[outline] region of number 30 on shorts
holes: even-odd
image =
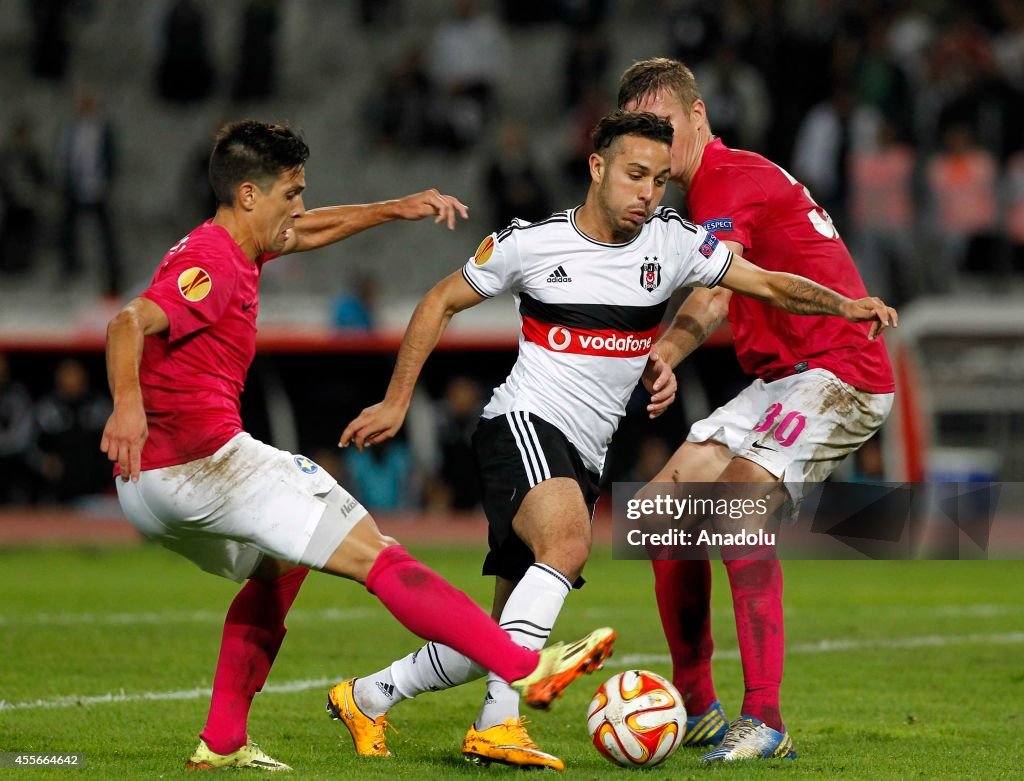
[[[785,414],[776,426],[776,421],[784,412],[781,404],[776,402],[772,404],[767,408],[764,419],[752,430],[757,433],[765,432],[775,426],[773,435],[782,447],[787,447],[792,445],[803,431],[807,422],[805,415],[798,411],[791,411]]]

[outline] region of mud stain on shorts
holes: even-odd
[[[173,480],[177,485],[176,494],[184,489],[208,492],[214,490],[221,494],[230,494],[252,476],[258,465],[240,455],[240,448],[235,446],[223,453],[161,470],[165,480]]]
[[[857,400],[848,388],[839,383],[831,382],[822,391],[819,412],[823,414],[833,410],[843,418],[849,417],[854,413],[857,406]]]

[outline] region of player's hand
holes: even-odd
[[[852,322],[858,322],[873,321],[868,336],[872,341],[888,327],[898,327],[898,314],[894,308],[887,306],[879,297],[866,297],[856,300],[847,302],[843,308],[843,317]]]
[[[345,447],[354,443],[358,450],[383,442],[394,437],[404,422],[406,408],[389,402],[386,400],[366,408],[352,421],[346,426],[339,440],[339,447]]]
[[[433,215],[435,224],[446,223],[450,230],[454,229],[458,216],[468,220],[468,207],[453,196],[442,194],[436,189],[431,189],[419,193],[406,196],[398,200],[396,207],[398,215],[403,219],[410,220],[419,220]]]
[[[663,359],[655,347],[650,353],[642,378],[643,385],[651,395],[651,400],[647,407],[650,419],[660,416],[674,401],[677,389],[677,381],[671,366]]]
[[[144,443],[148,436],[148,427],[144,409],[141,402],[116,405],[106,424],[102,435],[100,447],[101,451],[107,454],[110,461],[118,464],[122,481],[131,480],[137,482],[141,471],[141,456]]]

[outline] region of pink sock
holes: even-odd
[[[781,563],[773,559],[737,559],[724,561],[730,581],[745,688],[742,715],[754,716],[780,732],[783,728],[779,700],[784,658],[784,621],[782,601],[783,583]]]
[[[656,560],[652,562],[655,579],[655,591],[661,620],[673,663],[673,682],[683,696],[687,712],[691,716],[703,714],[717,698],[711,674],[711,658],[713,650],[710,615],[711,569],[709,560]]]
[[[263,688],[286,632],[284,620],[308,572],[306,568],[300,567],[270,582],[248,580],[235,597],[226,616],[207,722],[200,736],[215,753],[230,754],[246,743],[248,714],[254,695]]]
[[[536,669],[538,653],[515,644],[504,630],[465,594],[414,558],[399,544],[381,550],[366,579],[366,586],[405,627],[425,640],[439,642],[452,648],[487,669],[510,681],[523,677]]]

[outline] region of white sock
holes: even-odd
[[[513,590],[501,614],[500,624],[510,635],[514,642],[531,649],[539,649],[544,646],[565,600],[571,589],[571,583],[564,575],[546,564],[534,563]],[[519,719],[519,694],[507,684],[505,680],[492,673],[488,676],[485,700],[476,723],[476,728],[481,731],[501,723],[510,718]]]
[[[404,699],[395,685],[390,672],[390,668],[386,668],[370,676],[356,678],[353,690],[353,695],[356,705],[366,716],[375,719],[384,714],[395,704]]]
[[[424,692],[444,690],[483,677],[485,670],[468,658],[445,645],[429,641],[425,646],[394,662],[389,667],[370,677],[385,683],[393,683],[395,688],[391,704],[412,698]]]

